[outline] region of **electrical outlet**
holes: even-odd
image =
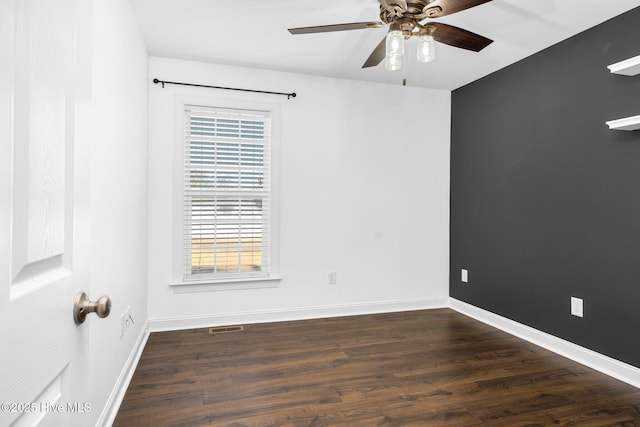
[[[571,314],[575,316],[580,317],[582,318],[584,314],[583,305],[583,300],[579,298],[575,297],[571,297]]]
[[[461,281],[464,283],[468,283],[468,270],[464,269],[461,269]]]
[[[331,285],[335,285],[337,282],[337,272],[329,272],[328,275],[328,284]]]
[[[133,317],[131,313],[131,308],[129,305],[126,310],[120,315],[121,325],[121,334],[120,338],[122,339],[129,328],[134,325],[135,321],[134,323]]]

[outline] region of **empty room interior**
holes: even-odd
[[[319,1],[109,0],[3,0],[0,5],[0,133],[0,333],[0,425],[15,426],[506,426],[529,425],[640,426],[640,145],[640,0],[329,0]]]

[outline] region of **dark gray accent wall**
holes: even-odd
[[[630,132],[609,130],[604,121],[640,114],[640,76],[630,77],[611,74],[606,66],[640,54],[640,7],[452,92],[450,296],[633,365],[640,367],[640,131]],[[584,299],[584,319],[570,315],[570,300],[572,296]],[[461,268],[469,270],[469,284],[460,282]]]

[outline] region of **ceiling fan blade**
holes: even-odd
[[[381,22],[360,22],[356,23],[350,23],[330,25],[295,28],[287,30],[293,35],[301,34],[319,33],[330,32],[363,29],[374,28],[378,28],[387,25]]]
[[[362,67],[363,68],[367,68],[376,66],[385,58],[386,52],[386,35],[373,51]]]
[[[448,15],[465,10],[471,8],[475,7],[493,0],[436,0],[428,4],[428,9],[433,10],[438,10],[433,8],[439,8],[442,10],[439,12],[430,17],[438,17]]]
[[[433,26],[435,29],[432,34],[436,41],[456,47],[478,52],[480,51],[493,42],[493,40],[469,31],[453,26],[446,24],[434,22],[429,22],[426,26]]]

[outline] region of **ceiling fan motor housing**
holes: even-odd
[[[416,0],[412,1],[398,0],[379,0],[381,5],[380,8],[380,18],[382,22],[389,24],[394,22],[401,18],[410,18],[419,21],[429,18],[433,18],[439,16],[442,12],[442,8],[439,6],[428,6],[435,0]]]

